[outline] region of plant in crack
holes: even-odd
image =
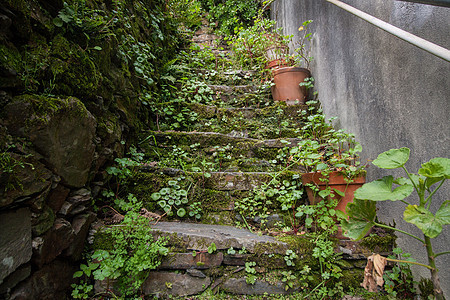
[[[108,290],[113,281],[116,281],[115,287],[123,297],[136,294],[142,284],[148,276],[150,271],[156,268],[160,265],[162,257],[168,254],[167,242],[165,238],[154,238],[149,232],[151,229],[148,219],[142,216],[139,212],[142,207],[142,202],[138,201],[131,193],[126,199],[116,199],[115,203],[124,213],[123,222],[106,226],[96,234],[101,236],[109,242],[97,245],[96,249],[89,256],[88,263],[80,265],[80,271],[75,272],[74,277],[84,279],[78,284],[72,285],[73,290],[72,294],[74,298],[85,299],[89,297],[92,289],[88,282],[93,279],[101,281],[106,280]]]

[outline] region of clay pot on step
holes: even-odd
[[[305,80],[305,78],[311,77],[310,71],[304,68],[296,67],[283,67],[285,68],[274,69],[272,73],[273,73],[273,78],[274,86],[271,87],[273,99],[276,101],[284,101],[288,105],[305,104],[307,95],[307,91],[306,87],[300,86],[298,85]]]
[[[268,69],[275,69],[287,67],[288,65],[284,59],[275,59],[268,62],[265,68]]]
[[[345,213],[345,211],[347,204],[353,202],[354,196],[354,192],[365,183],[365,172],[352,179],[352,182],[347,182],[344,175],[337,171],[334,171],[329,174],[328,182],[324,182],[325,177],[319,172],[311,173],[306,173],[302,174],[302,184],[305,186],[310,204],[314,205],[323,200],[318,194],[313,192],[311,188],[306,185],[309,184],[313,184],[317,186],[319,190],[323,190],[330,186],[331,192],[338,201],[337,209]],[[344,193],[345,194],[343,197],[339,195],[334,191],[335,189]]]

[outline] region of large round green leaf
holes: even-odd
[[[153,193],[152,192],[151,198],[156,201],[160,199],[161,198],[161,194],[157,192]]]
[[[404,164],[408,161],[410,153],[410,149],[405,147],[398,149],[392,149],[382,153],[378,155],[377,160],[376,158],[372,163],[380,168],[387,169],[395,169],[404,166]]]
[[[389,200],[393,201],[402,200],[409,196],[415,188],[410,184],[402,185],[392,190],[394,181],[393,176],[386,176],[381,179],[365,184],[360,188],[356,190],[354,195],[357,199],[377,201],[384,201]]]
[[[186,214],[186,210],[183,208],[179,208],[177,211],[177,215],[180,217],[184,217]]]
[[[435,215],[425,208],[421,206],[413,205],[408,205],[404,212],[404,217],[405,221],[411,223],[415,225],[427,236],[431,238],[437,237],[441,232],[444,225],[450,225],[450,206],[448,206],[449,201],[445,201]]]
[[[348,220],[341,220],[341,226],[345,236],[349,237],[355,240],[358,240],[364,237],[369,231],[374,224],[376,216],[376,206],[375,202],[371,201],[364,200],[354,199],[354,202],[347,205],[346,212],[348,216]]]
[[[449,179],[450,177],[450,159],[446,158],[442,158],[438,157],[440,158],[435,158],[430,160],[429,162],[422,164],[422,168],[419,169],[418,173],[426,177],[433,178],[444,178]]]

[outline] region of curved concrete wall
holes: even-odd
[[[411,148],[411,158],[406,167],[411,171],[416,171],[421,164],[436,156],[448,157],[450,142],[449,110],[450,102],[450,63],[412,45],[323,0],[276,0],[272,6],[272,17],[277,20],[277,25],[283,27],[286,34],[298,35],[298,28],[304,20],[314,20],[309,29],[313,32],[312,55],[314,59],[311,69],[325,114],[339,117],[337,126],[356,134],[364,149],[363,159],[375,159],[379,153],[392,148],[407,147]],[[390,0],[374,0],[370,1],[344,0],[344,2],[391,24],[444,47],[450,50],[450,8],[441,7]],[[378,204],[380,220],[392,224],[394,219],[398,228],[421,234],[418,230],[401,220],[404,205],[400,203],[387,202]],[[412,239],[399,235],[398,245],[420,261],[426,262],[425,248]],[[450,255],[438,257],[442,286],[447,297],[450,297]],[[447,225],[446,232],[434,241],[435,252],[448,251],[450,243],[450,229]],[[388,173],[371,166],[368,171],[369,180],[380,178]],[[435,202],[440,202],[447,198],[450,191],[448,185],[435,197]],[[430,277],[427,268],[412,268],[417,276]],[[437,203],[431,210],[438,209]]]

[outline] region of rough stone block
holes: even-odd
[[[31,265],[29,264],[25,264],[27,265],[23,265],[17,269],[11,274],[8,277],[4,279],[4,281],[0,286],[0,295],[8,293],[19,283],[27,278],[31,273]]]
[[[96,218],[96,214],[92,212],[88,212],[88,213],[76,216],[72,222],[72,226],[74,233],[74,239],[70,246],[65,251],[64,255],[71,257],[72,260],[76,261],[80,259],[83,251],[86,238],[91,224]]]
[[[88,203],[90,203],[91,199],[91,194],[89,190],[83,188],[76,191],[71,194],[62,205],[58,213],[63,216],[71,215],[81,207],[84,208],[78,212],[82,212],[86,209],[83,205],[83,204]]]
[[[33,157],[25,157],[14,153],[11,154],[12,158],[24,163],[24,168],[17,167],[12,179],[5,179],[11,183],[13,187],[7,191],[3,188],[0,189],[0,207],[6,206],[16,201],[25,199],[30,196],[38,194],[47,189],[51,184],[52,173],[41,163]],[[3,175],[1,171],[0,169],[0,176]],[[3,176],[0,177],[3,179]]]
[[[72,276],[76,269],[75,267],[66,262],[57,260],[45,266],[31,275],[29,279],[19,284],[16,289],[12,292],[9,300],[47,299],[66,299],[67,290],[74,281]]]
[[[94,159],[95,147],[93,141],[96,130],[96,120],[79,99],[72,97],[66,99],[48,98],[42,99],[37,96],[23,95],[14,98],[12,102],[5,106],[6,124],[10,133],[28,138],[43,156],[54,172],[61,177],[64,183],[73,187],[82,187],[86,182]],[[36,108],[35,103],[42,103],[41,108]]]
[[[197,294],[203,291],[208,288],[211,283],[211,279],[208,277],[204,278],[194,277],[187,274],[180,274],[168,272],[151,272],[149,276],[143,285],[144,294],[149,295],[163,296],[166,295],[178,296],[179,297]]]
[[[55,216],[53,210],[48,206],[44,206],[43,212],[39,213],[33,213],[31,222],[32,224],[32,230],[33,236],[39,236],[46,232],[48,230],[53,226],[55,220]]]
[[[223,253],[220,252],[215,254],[211,254],[203,252],[200,252],[193,256],[193,253],[172,253],[167,256],[162,262],[159,268],[162,269],[188,269],[192,268],[199,269],[207,269],[212,267],[221,266],[223,259]]]
[[[42,237],[38,237],[33,240],[33,262],[40,268],[44,265],[54,260],[57,256],[61,254],[63,250],[70,246],[70,245],[74,239],[75,234],[73,229],[70,223],[64,219],[58,218],[55,222],[52,228]]]
[[[228,293],[244,295],[262,295],[266,293],[269,294],[287,294],[291,291],[286,291],[283,283],[279,282],[275,284],[271,284],[265,281],[257,280],[253,285],[247,284],[247,283],[245,278],[230,278],[224,282],[221,286],[222,290]]]
[[[225,265],[238,266],[244,266],[245,264],[245,263],[250,255],[248,254],[235,254],[233,255],[225,255],[224,258],[223,262]]]
[[[70,191],[70,189],[66,188],[60,184],[58,184],[55,188],[50,191],[47,202],[48,206],[56,213],[60,210]]]
[[[285,254],[287,248],[287,244],[281,242],[270,236],[259,236],[244,229],[240,229],[230,226],[186,223],[166,222],[160,222],[153,227],[155,235],[165,235],[170,237],[170,242],[186,249],[200,251],[206,251],[209,246],[214,242],[217,250],[226,250],[230,248],[239,249],[246,248],[248,252],[253,253],[257,252],[260,254]]]
[[[0,283],[2,283],[4,279],[21,265],[30,261],[32,255],[31,238],[31,215],[29,209],[25,208],[0,214]]]

